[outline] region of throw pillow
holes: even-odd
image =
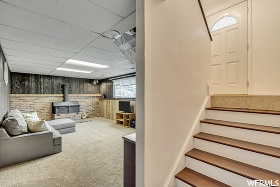
[[[39,132],[48,130],[46,126],[45,121],[37,120],[39,121],[28,120],[27,122],[29,131],[32,132]]]
[[[33,121],[39,121],[40,120],[38,116],[37,112],[31,112],[27,113],[22,113],[22,114],[26,121],[32,120]]]
[[[23,134],[28,132],[27,124],[24,118],[19,110],[13,110],[9,112],[2,125],[9,134],[13,136]]]
[[[2,127],[6,130],[9,135],[14,136],[20,135],[25,133],[24,129],[20,126],[18,121],[17,118],[11,117],[7,117],[4,121],[2,125]]]

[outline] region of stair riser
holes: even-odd
[[[195,144],[195,148],[224,157],[228,158],[245,163],[258,167],[262,168],[279,173],[280,173],[280,169],[279,165],[280,159],[278,158],[273,157],[241,149],[216,143],[195,138],[194,143]]]
[[[275,96],[253,95],[247,96],[249,95],[214,95],[216,96],[211,96],[211,107],[232,108],[245,108],[258,110],[273,110],[280,111],[280,105],[279,100],[280,102],[280,96]]]
[[[234,187],[248,187],[247,180],[251,180],[241,176],[225,170],[197,160],[189,157],[186,157],[186,166],[193,170],[212,178],[217,180]]]
[[[272,126],[276,127],[280,127],[280,115],[263,114],[259,114],[242,112],[221,111],[216,110],[206,110],[206,118],[211,119],[221,120],[228,121],[237,122],[254,124],[261,125]]]
[[[235,128],[224,126],[215,125],[203,123],[201,123],[200,128],[201,132],[202,132],[215,135],[222,136],[235,139],[246,141],[254,143],[266,145],[280,148],[280,143],[279,138],[280,140],[280,134],[275,134],[264,132],[259,131],[236,128]]]
[[[176,179],[176,187],[193,187],[189,185],[178,179]]]

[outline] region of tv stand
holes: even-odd
[[[135,113],[127,113],[123,112],[119,112],[117,113],[116,114],[116,123],[119,124],[123,125],[125,127],[130,127],[131,121],[134,120],[135,120],[136,116],[135,118]]]

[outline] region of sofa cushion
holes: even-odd
[[[8,111],[7,118],[10,117],[16,118],[16,119],[19,123],[19,124],[23,130],[24,132],[28,132],[28,129],[27,124],[22,114],[19,110],[15,109],[16,110],[11,110],[9,113]]]
[[[47,122],[48,124],[57,130],[67,128],[75,127],[75,121],[74,121],[70,119],[55,119],[57,120],[52,120]]]
[[[14,136],[20,135],[25,133],[25,132],[19,124],[19,123],[16,118],[10,117],[9,117],[5,119],[2,125],[5,130],[7,131],[9,135]]]
[[[28,132],[27,124],[25,120],[20,111],[17,110],[13,110],[7,114],[7,116],[4,121],[2,125],[5,129],[10,135],[14,136],[26,133]]]

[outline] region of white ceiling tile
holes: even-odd
[[[100,5],[110,10],[115,13],[124,17],[128,16],[131,13],[136,10],[136,0],[114,0],[110,1],[106,0],[89,0],[92,2]]]
[[[58,1],[56,0],[23,0],[3,0],[1,1],[7,3],[5,4],[16,5],[16,7],[21,7],[27,10],[29,10],[33,12],[40,13],[44,15],[48,15],[51,17],[57,17],[59,12],[57,7],[58,5]]]
[[[38,68],[40,69],[44,69],[49,71],[54,70],[54,67],[51,65],[44,64],[28,63],[29,64],[20,63],[12,61],[12,62],[9,63],[10,66],[21,67],[28,68],[34,70]]]
[[[74,24],[79,24],[79,25],[90,29],[97,32],[103,32],[109,29],[115,24],[121,20],[121,18],[109,12],[102,8],[95,6],[87,0],[72,1],[66,0],[61,0],[61,5],[64,11],[60,11],[61,17],[62,19]]]
[[[54,67],[50,65],[38,64],[28,64],[14,63],[12,62],[8,64],[11,66],[13,66],[17,68],[24,68],[33,70],[40,69],[44,69],[48,71],[54,70]]]
[[[106,38],[102,37],[99,37],[99,38],[95,40],[92,44],[92,46],[98,48],[98,49],[102,49],[106,51],[113,52],[120,52],[120,49],[115,45],[113,40],[111,39]]]
[[[0,20],[0,24],[6,25],[25,30],[43,34],[50,37],[56,38],[60,40],[77,40],[75,39],[81,40],[87,36],[92,37],[96,37],[96,35],[91,35],[90,31],[81,29],[57,20],[51,19],[45,16],[41,16],[22,9],[11,6],[4,3],[0,1],[0,9],[1,15]]]
[[[20,42],[13,41],[9,40],[1,39],[1,43],[4,49],[4,51],[9,50],[19,51],[31,54],[43,55],[47,55],[53,57],[68,58],[72,56],[73,56],[74,53],[64,51],[56,50],[48,48],[41,47],[33,45],[27,44]]]
[[[19,0],[9,0],[8,4],[9,3],[19,6],[32,11],[38,13],[67,22],[80,27],[89,29],[98,32],[103,32],[111,28],[114,24],[118,23],[122,18],[101,7],[95,5],[87,0],[55,0],[29,0],[25,1]],[[47,6],[46,4],[47,1]]]
[[[91,46],[85,49],[80,53],[74,56],[73,58],[77,58],[81,60],[83,59],[86,60],[94,60],[107,61],[111,61],[112,63],[116,61],[126,60],[124,56],[119,52],[111,52],[104,50],[95,48],[94,46]]]
[[[60,40],[56,38],[51,38],[44,35],[42,35],[28,31],[19,30],[13,28],[0,25],[0,41],[3,37],[3,39],[7,39],[15,41],[27,43],[29,45],[35,45],[39,46],[44,47],[61,50],[64,51],[73,52],[77,52],[82,48],[90,41],[92,37],[88,35],[88,39],[84,40],[77,41],[75,40]]]
[[[28,59],[24,58],[24,59],[20,57],[8,56],[7,57],[10,65],[11,64],[20,64],[18,65],[22,64],[31,66],[35,64],[47,65],[50,66],[55,67],[62,64],[63,63],[55,61],[51,61],[47,60],[49,61],[40,60]]]
[[[126,18],[124,19],[113,27],[113,29],[117,30],[122,33],[126,32],[135,27],[136,27],[136,13],[134,13],[132,14]]]
[[[13,64],[9,65],[11,69],[12,72],[30,73],[35,74],[51,74],[49,73],[53,70],[51,69],[49,69],[45,67],[32,67],[32,68],[24,66],[16,65]]]
[[[121,53],[111,40],[103,38],[98,38],[98,35],[90,31],[104,32],[115,28],[121,32],[125,32],[135,26],[135,13],[131,14],[135,9],[135,0],[113,0],[115,1],[87,0],[47,0],[0,0],[0,41],[12,71],[25,73],[44,74],[48,74],[60,76],[85,78],[92,79],[100,79],[127,73],[134,72],[135,65],[130,63]],[[55,67],[65,67],[86,70],[90,68],[63,64],[69,58],[107,65],[111,67],[107,69],[90,69],[94,72],[90,74],[57,71]],[[131,15],[124,19],[129,13]]]
[[[67,59],[68,58],[54,57],[47,55],[38,54],[30,53],[22,51],[13,50],[7,49],[4,48],[5,52],[7,57],[16,57],[21,59],[25,59],[41,61],[53,61],[62,63],[66,61]]]

